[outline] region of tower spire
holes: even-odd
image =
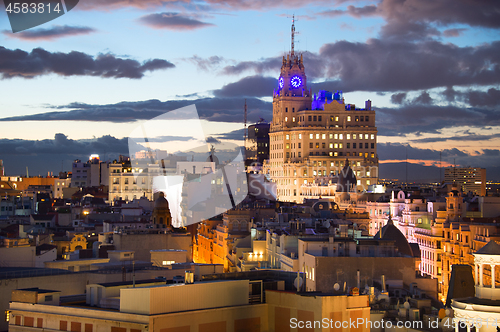
[[[295,28],[294,21],[295,23],[294,14],[292,17],[291,38],[291,59],[293,59],[294,55],[294,42]]]

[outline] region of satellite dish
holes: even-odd
[[[335,291],[337,291],[341,288],[340,287],[339,283],[335,283],[333,287]]]
[[[296,277],[294,281],[294,285],[297,290],[298,290],[302,287],[303,281],[304,280],[300,277]]]

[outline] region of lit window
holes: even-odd
[[[320,135],[320,134],[317,133],[316,135],[316,139],[319,139]]]
[[[295,117],[292,117],[292,122],[295,122]]]
[[[288,118],[286,117],[285,117],[285,121],[286,123]]]
[[[304,184],[307,184],[307,180],[304,180]]]
[[[333,134],[331,132],[329,135],[330,140],[331,139],[333,138]]]
[[[335,134],[334,137],[336,139],[338,139],[338,134]]]
[[[339,134],[339,139],[342,140],[343,138],[343,134]]]
[[[373,141],[374,137],[374,134],[371,134],[371,138]]]
[[[361,180],[357,180],[357,185],[360,185],[361,184]]]
[[[322,134],[322,139],[326,139],[326,134]]]
[[[298,135],[299,139],[302,139],[302,134],[300,134]]]
[[[338,148],[338,143],[335,143],[334,146],[334,148]]]
[[[350,134],[346,134],[346,139],[350,140],[348,139],[350,139]]]
[[[370,180],[366,180],[366,184],[369,185],[370,185]]]
[[[353,134],[353,139],[356,139],[357,138],[357,134]]]
[[[347,121],[351,122],[349,121],[351,121],[351,116],[347,116]]]
[[[337,115],[335,118],[335,121],[339,122],[337,121],[339,121],[339,117]]]
[[[310,134],[310,139],[313,139],[314,138],[313,134]]]
[[[330,143],[329,146],[329,148],[333,148],[333,143]]]
[[[330,151],[329,154],[329,156],[333,156],[333,152]]]
[[[338,156],[338,152],[334,152],[334,156],[337,157]]]
[[[367,171],[366,173],[366,177],[367,175],[369,178],[370,174],[370,171]]]
[[[288,133],[286,136],[286,140],[289,140],[289,136],[290,137]]]

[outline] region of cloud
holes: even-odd
[[[435,41],[417,42],[391,42],[378,39],[371,39],[364,43],[342,41],[322,45],[318,56],[323,59],[326,70],[323,75],[327,78],[339,80],[344,91],[387,91],[418,90],[457,85],[490,85],[500,83],[500,42],[497,41],[475,47],[461,47],[451,44],[445,44]],[[310,66],[305,62],[306,71]]]
[[[196,19],[188,16],[184,14],[164,12],[165,13],[158,13],[146,15],[139,18],[139,22],[143,24],[151,27],[157,29],[166,29],[182,31],[188,30],[192,30],[205,27],[214,26],[214,24],[203,22]]]
[[[477,1],[461,0],[442,0],[438,1],[428,0],[382,0],[376,5],[370,5],[362,7],[349,6],[345,9],[336,9],[326,10],[318,13],[319,15],[333,18],[343,15],[349,15],[356,18],[379,16],[385,19],[386,23],[382,28],[380,32],[382,38],[406,41],[427,39],[436,36],[457,37],[467,29],[461,28],[449,28],[440,33],[439,28],[460,24],[475,27],[500,29],[500,5],[497,1],[481,0]]]
[[[29,41],[41,41],[39,40],[51,41],[60,38],[79,35],[84,35],[96,32],[93,28],[81,26],[71,26],[66,25],[62,26],[54,26],[50,28],[46,29],[45,28],[31,29],[20,32],[14,34],[10,31],[3,31],[4,35],[12,38],[16,38]]]
[[[433,99],[432,99],[427,91],[423,91],[420,95],[413,100],[412,103],[417,104],[426,104],[428,105],[433,103]]]
[[[118,123],[125,122],[133,122],[139,120],[149,120],[166,112],[194,104],[196,105],[200,118],[211,121],[228,122],[243,122],[244,99],[239,97],[231,98],[205,98],[194,100],[173,100],[164,102],[157,100],[151,100],[132,102],[122,102],[114,104],[97,105],[93,105],[82,103],[72,103],[67,105],[57,106],[49,107],[58,111],[22,116],[17,116],[0,119],[0,121],[59,121],[63,120],[70,121],[105,121]],[[248,111],[248,122],[256,122],[261,118],[272,118],[272,103],[263,101],[256,98],[247,98]]]
[[[221,142],[221,141],[214,137],[210,136],[206,138],[206,142],[209,143],[220,144]]]
[[[462,35],[464,31],[468,30],[467,29],[461,28],[456,28],[452,29],[448,29],[442,32],[445,37],[458,37]]]
[[[65,135],[61,133],[56,133],[54,139],[36,140],[6,139],[0,139],[0,154],[5,156],[20,155],[36,155],[43,156],[57,154],[80,155],[89,155],[93,153],[104,154],[109,153],[124,154],[128,154],[128,142],[127,138],[119,139],[109,135],[103,136],[95,139],[83,140],[76,140],[70,139]]]
[[[407,96],[407,94],[405,93],[396,93],[391,96],[391,102],[395,104],[402,104],[405,100]]]
[[[418,139],[411,140],[412,142],[421,143],[429,143],[449,141],[486,141],[495,138],[499,138],[500,134],[494,134],[484,135],[472,134],[468,133],[470,134],[460,136],[446,137],[430,137]]]
[[[404,104],[398,108],[377,108],[377,125],[379,132],[383,133],[388,136],[397,135],[403,135],[411,133],[432,133],[439,134],[441,129],[447,128],[467,126],[471,127],[482,128],[486,126],[496,126],[500,125],[500,112],[493,110],[477,108],[467,108],[449,105],[443,106],[420,104],[415,104]]]
[[[272,77],[250,76],[251,77],[246,77],[236,82],[227,84],[220,89],[213,91],[214,96],[219,97],[267,97],[272,95],[273,89],[277,88],[277,79]]]
[[[184,60],[193,63],[197,66],[199,70],[206,71],[213,71],[219,68],[219,66],[223,63],[227,62],[227,60],[222,57],[218,56],[211,56],[207,58],[202,58],[196,55],[192,56],[193,57],[182,59]]]
[[[217,138],[221,139],[236,140],[243,140],[244,138],[244,128],[240,129],[234,130],[233,131],[226,133],[218,135]]]
[[[500,91],[494,88],[490,88],[487,92],[479,91],[470,91],[467,93],[468,97],[468,101],[471,106],[483,106],[494,107],[498,108],[500,105]]]
[[[399,160],[404,161],[407,155],[409,160],[418,161],[434,161],[437,165],[441,157],[443,164],[448,163],[452,164],[456,163],[459,166],[468,166],[472,165],[476,167],[496,167],[500,161],[500,151],[497,149],[483,149],[475,154],[467,153],[456,148],[440,150],[428,149],[422,149],[411,146],[398,143],[377,143],[377,152],[380,160]]]
[[[12,51],[0,45],[0,73],[3,79],[17,77],[30,78],[50,74],[55,74],[63,76],[98,76],[104,78],[131,78],[138,79],[143,77],[146,71],[153,71],[161,69],[166,69],[175,67],[175,65],[168,61],[160,59],[153,59],[145,61],[141,63],[135,60],[119,58],[111,54],[100,54],[95,57],[81,52],[73,51],[68,53],[56,52],[52,53],[40,48],[36,48],[29,52],[17,49]]]

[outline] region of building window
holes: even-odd
[[[286,140],[289,140],[289,136],[290,138],[289,134],[286,134]]]
[[[353,139],[356,139],[357,138],[357,134],[354,133],[353,135]]]
[[[342,140],[343,138],[343,134],[339,134],[339,139]]]
[[[318,116],[318,121],[322,121],[322,116]]]
[[[367,134],[365,134],[365,139],[368,140],[369,135]]]
[[[350,148],[350,143],[346,143],[346,148],[350,149],[348,148]]]
[[[335,116],[335,121],[339,122],[337,121],[339,121],[339,117],[337,116]]]
[[[299,134],[298,137],[300,139],[302,139],[302,134]]]
[[[312,133],[309,135],[310,139],[313,139],[314,137],[314,135]]]
[[[347,116],[347,121],[350,122],[351,120],[351,116]]]
[[[322,134],[322,139],[326,139],[326,134]]]
[[[355,116],[355,122],[359,122],[359,117],[357,116]]]
[[[364,120],[364,116],[360,116],[360,121],[363,122]]]
[[[365,143],[365,149],[368,149],[368,143]]]
[[[285,111],[286,112],[288,112],[288,108],[286,106]]]
[[[295,117],[292,117],[292,122],[295,122]]]
[[[365,121],[368,122],[369,120],[369,116],[365,116]]]
[[[285,118],[285,122],[287,122],[288,118],[286,116]]]
[[[333,143],[330,143],[329,146],[329,148],[333,148]]]
[[[308,116],[308,121],[312,121],[312,116]]]
[[[371,138],[373,141],[374,137],[374,134],[371,134]]]
[[[316,142],[316,148],[319,148],[319,142]]]
[[[371,147],[373,150],[374,146],[374,143],[371,143]]]
[[[354,142],[353,144],[353,148],[356,149],[357,145],[358,144]]]
[[[313,148],[313,143],[311,141],[310,146],[310,148]]]
[[[319,139],[320,138],[320,134],[318,132],[316,135],[316,139]]]
[[[317,116],[313,116],[313,121],[316,121],[317,120]]]

